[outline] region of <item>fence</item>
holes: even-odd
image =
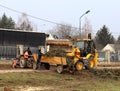
[[[16,58],[19,53],[20,55],[19,50],[17,46],[0,46],[0,59],[6,59],[4,60],[8,59],[12,59]],[[36,47],[30,47],[31,52],[33,53],[37,53],[38,48]],[[23,51],[27,49],[27,47],[23,47]]]
[[[108,51],[104,52],[98,52],[99,58],[98,56],[98,61],[101,62],[115,62],[120,61],[120,55],[119,51],[118,51],[114,53],[109,52],[111,51]]]
[[[16,58],[16,57],[19,53],[19,51],[18,46],[0,46],[0,59],[12,59]],[[120,61],[120,51],[119,51],[115,53],[110,53],[110,51],[105,51],[107,52],[98,52],[99,58],[98,56],[98,61],[101,62],[115,62]],[[37,53],[38,49],[38,47],[30,47],[30,48],[32,52],[33,53]],[[27,49],[27,47],[23,47],[23,51]]]
[[[17,55],[17,47],[13,46],[0,46],[0,59],[8,59],[15,58]]]

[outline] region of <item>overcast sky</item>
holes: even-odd
[[[88,10],[90,10],[90,11],[87,15],[83,16],[81,20],[82,24],[80,25],[83,25],[85,21],[85,16],[89,20],[91,25],[92,25],[93,32],[95,33],[101,28],[105,25],[109,28],[110,32],[115,36],[116,36],[120,35],[120,0],[1,0],[0,3],[2,5],[21,12],[24,12],[33,16],[39,17],[39,18],[48,20],[53,22],[60,23],[66,23],[70,24],[75,27],[79,27],[79,17]],[[38,26],[38,30],[41,32],[45,32],[49,29],[47,28],[51,28],[56,25],[41,20],[35,19],[29,17],[29,20],[33,22]],[[4,12],[8,17],[11,16],[17,23],[18,18],[21,16],[20,14],[9,10],[0,6],[0,16],[2,16]]]

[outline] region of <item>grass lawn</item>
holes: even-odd
[[[40,70],[39,72],[33,71],[35,72],[23,73],[12,73],[0,74],[0,91],[4,91],[2,90],[6,87],[12,90],[13,91],[120,91],[120,80],[118,79],[108,78],[104,77],[102,78],[88,71],[86,71],[84,70],[78,73],[75,73],[74,75],[67,72],[66,72],[62,74],[58,74],[57,72],[53,71]],[[28,90],[25,88],[29,88],[31,87],[32,89],[32,86],[34,90]]]

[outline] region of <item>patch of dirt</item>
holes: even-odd
[[[8,87],[4,87],[4,90],[2,91],[14,91],[12,89]]]
[[[9,69],[13,69],[12,66],[12,64],[0,64],[0,70]]]
[[[119,71],[120,67],[111,67],[113,68],[109,67],[111,68],[106,67],[106,70],[105,67],[98,67],[94,70],[89,71],[91,70],[83,70],[79,72],[74,72],[73,75],[78,75],[79,76],[80,74],[81,78],[85,78],[88,77],[89,78],[97,76],[106,78],[109,77],[113,77],[120,78],[120,69]],[[39,72],[39,70],[33,70],[32,68],[22,69],[18,67],[19,68],[13,68],[12,66],[12,62],[10,61],[0,61],[0,73],[16,72],[33,72],[34,71]],[[50,71],[46,71],[48,70],[44,70],[41,66],[41,68],[40,72],[48,72],[53,71],[51,72],[56,72],[57,74],[56,69],[56,67],[52,66],[54,67],[51,66]],[[67,71],[64,71],[63,74],[71,74]]]

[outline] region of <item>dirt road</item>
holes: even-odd
[[[34,70],[31,68],[24,69],[18,68],[12,68],[12,61],[0,61],[0,74],[3,73],[16,72],[32,72],[36,71],[40,72],[38,70]],[[116,65],[118,66],[112,66],[114,67],[110,66],[111,67],[105,66],[99,66],[94,69],[99,69],[97,70],[105,69],[120,69],[120,66]],[[50,71],[48,70],[41,70],[43,69],[39,70],[42,72],[43,71]],[[57,68],[53,67],[50,69],[54,70]]]
[[[7,69],[4,65],[5,68],[2,68],[2,71],[0,68],[0,74],[8,73],[17,72],[47,72],[52,71],[50,70],[41,70],[43,69],[39,70],[28,69],[24,69],[18,68],[14,69],[10,67],[9,69],[7,66]],[[100,70],[105,69],[120,69],[120,67],[98,67],[94,69]],[[55,67],[54,69],[52,68],[53,69],[51,70],[55,70]]]

